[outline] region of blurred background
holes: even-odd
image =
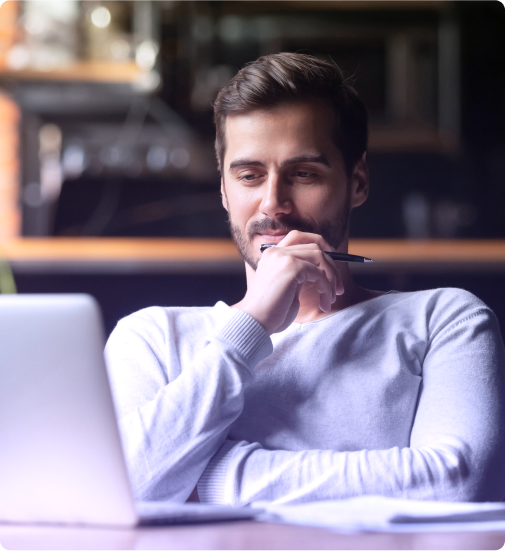
[[[471,238],[495,247],[485,260],[467,254],[465,262],[449,264],[428,256],[426,262],[401,263],[401,258],[356,275],[367,286],[408,290],[448,285],[468,288],[489,303],[505,325],[505,244],[505,215],[505,8],[499,1],[205,1],[149,1],[7,0],[0,8],[0,250],[2,240],[19,292],[92,292],[102,304],[108,331],[120,316],[150,304],[183,305],[210,305],[221,299],[233,304],[246,290],[242,266],[232,251],[207,264],[169,262],[170,239],[192,238],[197,251],[229,239],[226,215],[221,205],[213,144],[212,102],[218,90],[246,63],[261,55],[284,51],[299,51],[334,60],[354,83],[369,108],[371,194],[367,203],[353,214],[351,234],[365,256],[372,242],[394,245],[398,257],[415,244],[444,242],[447,251]],[[127,253],[106,268],[91,255],[79,257],[81,243],[107,244],[114,255],[114,244],[137,242],[158,244],[162,261],[134,265]],[[54,262],[52,250],[63,242],[72,246],[72,260]],[[46,253],[21,254],[12,243],[32,243],[35,238]]]

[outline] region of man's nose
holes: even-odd
[[[276,218],[277,216],[291,213],[293,209],[291,193],[291,187],[288,183],[283,181],[280,175],[274,174],[268,177],[267,184],[263,189],[263,194],[260,206],[260,212],[270,218]]]

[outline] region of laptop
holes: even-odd
[[[48,523],[75,523],[129,526],[144,524],[164,524],[251,518],[258,514],[258,510],[244,509],[195,503],[179,504],[162,502],[140,503],[134,501],[125,462],[103,355],[104,335],[100,310],[96,302],[90,295],[0,295],[0,522]]]

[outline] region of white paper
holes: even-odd
[[[380,496],[364,496],[345,500],[316,502],[297,505],[280,505],[263,502],[253,504],[264,509],[265,513],[261,518],[265,520],[331,528],[343,531],[375,531],[404,532],[469,530],[473,531],[492,530],[505,530],[505,503],[471,503],[409,500],[388,498]]]

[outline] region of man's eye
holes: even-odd
[[[295,173],[295,177],[301,179],[311,179],[316,177],[317,175],[314,173],[313,173],[306,171],[296,171]]]
[[[247,174],[239,178],[244,181],[250,182],[255,180],[257,176],[256,174]]]

